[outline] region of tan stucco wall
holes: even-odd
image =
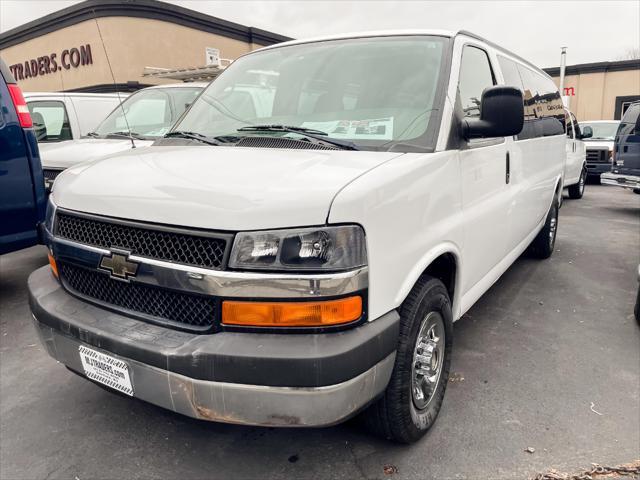
[[[574,87],[575,96],[570,96],[570,108],[579,120],[609,120],[614,119],[616,97],[621,96],[640,95],[640,70],[628,70],[622,71],[590,73],[577,75],[570,75],[565,77],[565,88]],[[559,85],[559,77],[553,77],[554,81]]]
[[[128,17],[107,17],[97,19],[117,84],[132,81],[149,84],[168,83],[172,81],[152,80],[141,76],[144,66],[171,68],[192,67],[205,65],[205,47],[219,48],[221,58],[233,59],[261,46],[240,41],[158,20]],[[0,55],[8,66],[57,52],[58,61],[63,50],[90,44],[93,64],[18,81],[23,91],[54,91],[107,83],[111,83],[112,79],[95,21],[91,20],[64,28],[0,51]]]

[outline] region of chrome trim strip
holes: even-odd
[[[322,274],[286,273],[264,273],[216,270],[196,267],[133,255],[128,259],[140,264],[134,281],[146,284],[200,294],[224,297],[249,298],[312,298],[342,295],[364,290],[368,287],[368,267],[342,272]],[[59,259],[97,270],[102,256],[110,253],[110,250],[78,243],[52,236],[48,231],[55,256]]]

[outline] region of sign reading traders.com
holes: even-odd
[[[54,53],[8,66],[16,80],[23,80],[34,77],[42,76],[63,70],[68,70],[82,66],[93,64],[90,43],[78,48],[65,49],[60,54]]]

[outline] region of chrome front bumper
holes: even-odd
[[[157,368],[134,360],[115,356],[128,364],[135,397],[166,409],[198,419],[228,423],[264,426],[295,427],[308,427],[329,426],[340,422],[355,414],[383,392],[389,382],[395,359],[395,351],[362,374],[339,384],[319,387],[280,387],[240,384],[200,380]],[[78,348],[85,344],[74,338],[63,334],[40,322],[33,316],[34,322],[41,341],[51,356],[77,373],[82,374],[83,370]],[[110,351],[104,353],[114,356]]]
[[[617,186],[630,189],[640,189],[640,177],[638,176],[620,174],[610,173],[603,173],[601,176],[601,183],[607,185]]]

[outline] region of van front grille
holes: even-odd
[[[201,331],[210,331],[214,325],[216,310],[216,300],[211,297],[189,294],[133,282],[127,282],[111,279],[109,274],[61,262],[59,266],[62,280],[65,287],[73,293],[90,301],[96,302],[102,306],[111,307],[124,312],[139,316],[146,320],[183,329]]]
[[[609,163],[608,153],[608,149],[586,149],[586,158],[587,162],[594,163]]]
[[[109,249],[118,248],[139,256],[206,268],[219,269],[223,268],[229,243],[228,236],[178,229],[167,228],[146,224],[121,221],[114,219],[103,219],[99,217],[87,216],[58,211],[56,217],[54,235],[75,242]]]

